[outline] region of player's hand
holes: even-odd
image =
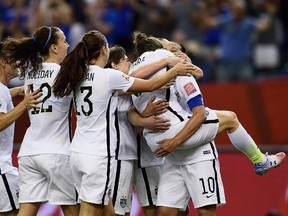
[[[145,118],[143,123],[143,127],[147,128],[153,131],[154,132],[162,132],[168,130],[171,125],[170,122],[170,120],[161,118],[157,116],[152,116]]]
[[[191,59],[189,58],[187,54],[183,52],[178,50],[178,51],[173,52],[175,55],[176,56],[186,61],[187,62],[192,63]]]
[[[154,95],[149,101],[146,106],[146,107],[142,113],[141,114],[142,117],[156,116],[166,112],[169,105],[169,103],[165,100],[167,99],[162,99],[155,102],[154,102],[156,98]]]
[[[188,63],[184,61],[183,61],[179,63],[172,68],[175,69],[178,76],[193,76],[195,68],[191,63]]]
[[[178,144],[177,140],[172,138],[173,139],[165,139],[157,142],[158,145],[159,143],[159,148],[155,151],[155,155],[158,157],[162,157],[166,156],[174,151],[175,151],[175,150],[179,143]]]
[[[176,56],[168,56],[170,57],[166,57],[166,62],[168,63],[166,63],[168,67],[172,67],[176,65],[177,63],[181,62],[182,59],[180,57]]]
[[[37,104],[41,103],[42,101],[43,100],[39,99],[42,95],[42,93],[39,89],[33,92],[29,92],[32,90],[30,90],[30,86],[28,86],[28,87],[25,94],[23,101],[24,104],[28,109],[33,108],[40,108],[39,104],[38,106]]]

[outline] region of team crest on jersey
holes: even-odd
[[[120,199],[120,206],[123,208],[125,208],[127,204],[127,200],[126,196],[122,196]]]
[[[128,81],[129,81],[130,77],[128,75],[124,74],[122,74],[122,77]]]
[[[184,85],[185,92],[186,90],[187,95],[191,95],[193,93],[197,91],[195,87],[192,82],[188,83]]]

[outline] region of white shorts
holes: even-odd
[[[135,174],[135,179],[136,193],[141,207],[144,207],[156,205],[157,198],[158,192],[158,187],[160,178],[162,171],[162,165],[157,165],[159,166],[154,166],[143,168],[137,168]]]
[[[207,118],[206,120],[196,132],[188,139],[183,143],[176,148],[179,149],[185,149],[197,146],[203,144],[208,143],[213,140],[214,140],[217,134],[219,126],[219,121],[215,112],[207,107],[205,108],[206,112]],[[158,141],[171,138],[178,134],[185,126],[189,120],[190,119],[187,119],[175,125],[172,125],[169,129],[163,133],[151,133],[147,132],[143,134],[147,142],[152,151],[154,152],[159,148],[159,144],[157,144]]]
[[[135,167],[137,167],[137,160],[116,160],[116,171],[113,189],[113,195],[112,199],[115,212],[115,214],[121,215],[125,215],[125,213],[130,213],[132,202],[132,188],[133,184],[134,174]]]
[[[220,168],[218,159],[214,159],[216,160],[211,160],[199,162],[193,164],[185,165],[176,165],[165,162],[159,184],[159,190],[157,202],[157,206],[163,206],[175,208],[184,209],[187,207],[189,199],[191,198],[193,202],[194,207],[197,208],[203,207],[209,205],[222,205],[226,203],[225,198],[224,189],[220,172]]]
[[[19,181],[18,172],[17,168],[14,168],[14,169],[7,173],[3,174],[0,175],[0,197],[1,195],[0,204],[0,212],[7,212],[19,209],[19,204],[18,200],[19,196],[19,184],[18,186]]]
[[[74,183],[79,194],[79,199],[83,201],[95,204],[104,205],[108,205],[109,200],[113,193],[112,189],[114,178],[114,171],[115,161],[114,157],[103,157],[73,152],[71,152],[71,169]]]
[[[44,155],[27,156],[18,158],[19,168],[19,182],[20,192],[19,203],[23,203],[48,202],[49,204],[60,205],[76,205],[78,195],[72,180],[72,176],[70,168],[70,158],[68,155],[54,154],[42,154]]]

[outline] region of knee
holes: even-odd
[[[222,114],[221,122],[221,126],[223,130],[226,130],[226,132],[231,133],[236,130],[239,126],[239,123],[236,113],[235,113],[232,111],[224,111]]]
[[[236,113],[232,112],[233,111],[228,111],[228,123],[227,132],[230,133],[234,132],[238,128],[240,124],[237,117]]]
[[[237,127],[239,123],[236,113],[232,111],[227,111],[227,116],[229,120],[230,124],[235,125],[237,125]]]

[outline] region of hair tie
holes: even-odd
[[[44,46],[43,49],[46,48],[47,45],[50,40],[51,36],[52,29],[50,28],[52,27],[47,27],[49,28],[49,34]]]

